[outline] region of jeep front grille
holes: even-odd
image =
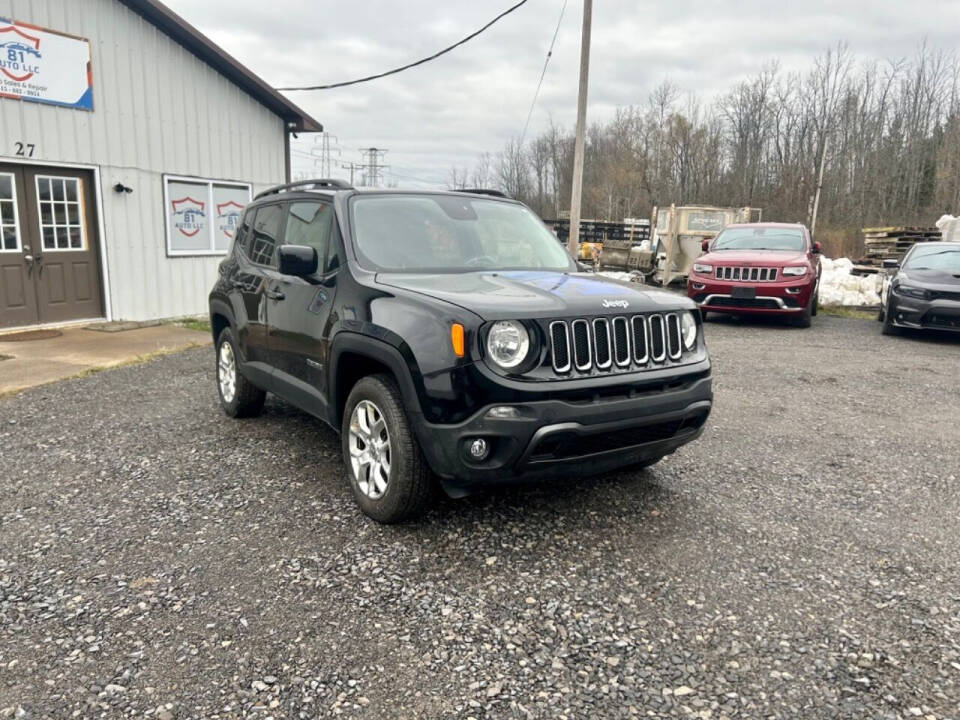
[[[677,313],[626,316],[551,322],[549,328],[552,368],[558,373],[567,373],[573,369],[583,372],[645,366],[651,363],[663,364],[669,359],[675,361],[681,358],[683,352],[680,319]]]
[[[715,279],[749,282],[772,282],[777,280],[778,268],[750,267],[715,267]]]

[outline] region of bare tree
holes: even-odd
[[[913,57],[882,63],[859,63],[842,42],[816,58],[808,72],[782,73],[774,62],[707,103],[683,94],[671,81],[663,81],[649,96],[645,104],[620,107],[609,122],[590,126],[587,137],[583,215],[603,219],[649,214],[651,207],[672,202],[764,207],[764,218],[804,222],[815,187],[819,162],[828,136],[829,140],[818,225],[820,237],[835,235],[847,243],[856,241],[858,228],[874,224],[931,224],[944,211],[960,214],[960,61],[956,53],[935,49],[922,42]],[[494,157],[482,154],[470,177],[476,186],[496,186],[529,204],[544,216],[556,216],[568,206],[573,149],[572,132],[552,124],[523,148],[513,139]],[[457,170],[450,180],[463,178]]]
[[[467,168],[458,168],[454,166],[451,168],[447,183],[447,188],[451,190],[462,190],[467,188],[468,184],[468,176],[469,174]]]

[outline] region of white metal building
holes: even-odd
[[[321,126],[156,0],[0,0],[0,329],[93,319],[140,320],[201,314],[218,265],[229,244],[238,209],[256,192],[289,179],[289,133],[321,131]]]

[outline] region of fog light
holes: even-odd
[[[520,413],[515,407],[507,406],[495,406],[487,410],[486,417],[492,419],[515,419],[520,417]]]
[[[797,295],[795,294],[800,294],[802,288],[787,288],[786,291],[787,293]]]
[[[695,290],[702,290],[705,288],[705,284],[696,282],[692,282],[692,288]]]
[[[476,438],[469,444],[469,452],[472,459],[479,461],[485,460],[489,452],[489,447],[486,441],[482,438]]]

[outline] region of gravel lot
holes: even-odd
[[[960,404],[957,391],[960,345],[956,340],[882,337],[876,322],[820,316],[810,331],[723,319],[709,322],[708,338],[716,365],[716,408],[704,437],[648,471],[501,492],[456,502],[446,500],[418,524],[380,527],[359,515],[343,483],[336,436],[321,424],[273,398],[257,421],[229,421],[217,408],[209,347],[0,399],[0,717],[301,718],[328,717],[540,717],[863,718],[960,717]]]

